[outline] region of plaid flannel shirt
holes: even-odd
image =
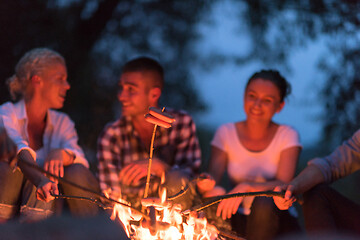
[[[150,146],[145,146],[141,140],[138,133],[133,127],[130,117],[123,117],[116,121],[107,125],[99,137],[97,153],[99,174],[98,174],[101,190],[106,191],[110,190],[110,195],[119,197],[120,189],[119,174],[121,169],[128,164],[134,161],[148,159]],[[158,126],[155,137],[153,157],[158,158],[165,162],[174,169],[179,168],[186,171],[191,174],[197,173],[201,164],[201,152],[196,134],[196,128],[191,116],[182,111],[171,110],[167,109],[166,111],[174,116],[176,120],[172,125],[172,127],[167,129]]]

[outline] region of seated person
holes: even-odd
[[[232,188],[228,193],[256,192],[270,190],[281,183],[288,183],[294,176],[301,148],[298,134],[291,126],[275,123],[272,119],[274,115],[282,110],[285,104],[284,99],[290,92],[290,84],[275,70],[263,70],[252,75],[248,81],[245,89],[244,100],[244,108],[246,119],[238,122],[224,124],[217,130],[211,143],[212,147],[209,168],[209,172],[219,186],[219,184],[226,170],[232,184]],[[263,197],[243,197],[222,200],[218,205],[216,214],[223,219],[231,219],[232,229],[247,239],[272,239],[280,232],[291,231],[283,227],[291,223],[299,230],[297,222],[288,212],[282,212],[277,209],[271,198]],[[211,181],[198,182],[198,187],[205,197],[225,194],[226,192],[223,188],[218,186],[212,188]]]
[[[162,66],[156,60],[146,57],[140,57],[127,62],[123,67],[119,82],[118,100],[121,104],[121,114],[120,118],[106,126],[98,139],[98,163],[100,187],[102,191],[109,193],[111,197],[116,199],[121,198],[130,202],[133,207],[140,208],[140,198],[143,198],[149,157],[151,140],[154,128],[154,124],[147,122],[143,116],[149,112],[149,107],[159,107],[159,99],[161,95],[164,83],[164,75]],[[149,196],[159,197],[157,180],[165,173],[172,172],[166,175],[166,181],[171,183],[168,187],[168,197],[181,190],[182,181],[188,181],[198,170],[201,164],[201,154],[194,123],[191,117],[183,111],[177,111],[166,107],[165,112],[171,114],[176,120],[170,128],[157,128],[155,137],[151,171],[152,178],[150,184]],[[184,199],[180,201],[185,209],[191,204],[192,199]],[[177,181],[169,179],[174,177]]]
[[[0,106],[0,127],[6,130],[7,134],[2,142],[0,155],[7,156],[0,161],[0,221],[5,222],[19,215],[21,222],[31,222],[47,218],[54,214],[54,195],[59,193],[56,179],[48,178],[36,169],[31,167],[25,163],[41,166],[45,170],[57,176],[61,177],[98,192],[98,184],[95,177],[88,169],[89,165],[82,150],[77,143],[78,139],[74,124],[66,114],[53,110],[62,108],[67,92],[70,88],[67,78],[67,71],[64,58],[58,53],[46,48],[36,48],[26,53],[20,60],[16,66],[14,75],[7,81],[10,92],[14,100],[19,100],[15,103],[7,102]],[[74,216],[92,216],[98,213],[98,206],[87,201],[67,200],[69,209]],[[94,197],[90,194],[67,184],[58,184],[64,195],[71,195],[87,197]],[[16,155],[15,159],[9,155],[9,142],[13,142]],[[18,168],[13,168],[17,160]]]
[[[316,158],[310,161],[305,169],[288,184],[276,187],[275,191],[285,190],[285,198],[274,197],[274,201],[278,208],[284,210],[288,209],[295,201],[297,196],[303,194],[303,203],[302,207],[303,211],[306,231],[310,234],[342,234],[348,234],[360,236],[360,205],[343,196],[326,184],[328,184],[356,172],[360,169],[360,130],[358,130],[351,138],[347,140],[340,146],[336,148],[334,152],[327,156],[322,158]]]

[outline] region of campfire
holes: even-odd
[[[181,206],[166,200],[166,190],[163,190],[159,198],[146,198],[141,201],[142,206],[146,208],[146,216],[133,211],[129,208],[123,205],[115,204],[111,218],[113,220],[120,220],[124,227],[127,234],[130,239],[145,239],[149,240],[156,239],[172,240],[179,239],[189,240],[200,239],[208,240],[216,239],[218,235],[218,231],[215,226],[208,224],[206,218],[201,213],[193,212],[189,214],[183,214]],[[127,203],[120,199],[119,202]]]
[[[284,197],[284,192],[280,192],[266,191],[258,192],[238,193],[223,195],[211,198],[189,209],[182,209],[182,206],[173,200],[182,196],[189,190],[189,183],[174,195],[167,197],[167,191],[165,187],[159,187],[159,197],[147,197],[150,184],[150,172],[152,159],[155,131],[157,126],[168,128],[174,120],[171,115],[163,113],[160,120],[155,117],[162,115],[162,111],[157,109],[150,109],[150,113],[156,113],[150,117],[146,114],[145,118],[155,124],[150,149],[150,154],[148,168],[148,172],[144,196],[141,201],[142,211],[137,209],[120,197],[120,199],[116,200],[109,197],[109,193],[103,192],[103,194],[93,191],[49,172],[34,164],[24,161],[23,163],[41,172],[49,177],[52,177],[62,183],[67,184],[91,193],[105,202],[116,204],[112,207],[105,206],[103,202],[96,199],[77,196],[53,195],[56,198],[84,200],[90,201],[105,209],[112,209],[111,219],[120,222],[123,226],[129,238],[135,240],[139,239],[154,240],[162,239],[167,240],[202,240],[225,239],[243,239],[229,232],[220,230],[213,225],[208,223],[205,214],[202,210],[211,206],[225,199],[238,197],[259,196],[265,196],[269,197],[276,196]],[[201,176],[191,181],[196,181],[203,178]],[[165,179],[163,177],[161,183],[164,183]]]
[[[153,151],[153,144],[157,125],[166,128],[171,127],[171,123],[175,121],[173,117],[159,109],[154,108],[150,108],[149,113],[144,118],[155,125],[150,148],[150,154],[148,168],[148,176],[144,193],[144,197],[141,201],[142,210],[143,214],[140,214],[125,206],[120,204],[115,204],[111,218],[113,220],[119,219],[124,226],[126,232],[129,238],[134,239],[148,239],[146,240],[157,239],[171,240],[180,239],[189,240],[198,239],[211,240],[217,238],[218,232],[215,226],[208,224],[205,216],[194,211],[189,214],[184,214],[181,204],[175,204],[171,201],[167,201],[167,195],[166,188],[160,188],[159,198],[147,197],[150,181],[149,177],[150,173]],[[118,201],[127,204],[122,198]]]

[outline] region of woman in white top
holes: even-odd
[[[0,164],[0,222],[4,222],[19,214],[21,221],[36,221],[52,215],[54,210],[54,199],[53,194],[59,194],[56,178],[50,180],[37,170],[28,166],[25,162],[38,165],[53,174],[67,179],[95,191],[99,190],[96,179],[89,170],[89,165],[82,150],[77,143],[78,139],[74,124],[66,114],[53,110],[62,108],[65,100],[66,94],[70,87],[67,78],[67,71],[64,58],[58,53],[46,48],[37,48],[26,53],[20,60],[16,66],[14,75],[8,80],[9,90],[16,103],[8,102],[0,105],[0,127],[6,130],[9,140],[15,144],[17,151],[16,160],[19,168],[11,169],[13,159],[1,159]],[[87,216],[97,214],[98,206],[82,201],[69,200],[68,204],[70,211],[77,216]],[[63,194],[81,196],[92,197],[90,194],[66,184],[60,184]]]
[[[212,147],[209,168],[209,172],[218,185],[226,170],[233,187],[228,193],[252,192],[270,190],[282,183],[288,183],[294,176],[301,148],[298,133],[291,127],[273,122],[272,117],[281,111],[285,104],[284,99],[290,92],[290,85],[277,71],[269,70],[263,70],[254,74],[249,80],[246,86],[244,98],[244,108],[246,115],[246,120],[222,125],[217,131],[211,143]],[[231,217],[233,230],[249,239],[270,239],[277,235],[282,226],[280,220],[284,214],[277,210],[271,198],[262,197],[248,198],[236,198],[225,200],[219,203],[217,210],[217,216],[227,219]],[[212,188],[213,184],[202,183],[198,185],[200,191],[206,197],[225,194],[224,188],[217,186]]]

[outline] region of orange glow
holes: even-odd
[[[115,204],[111,218],[113,220],[119,219],[123,224],[128,237],[135,240],[141,239],[152,240],[164,239],[165,240],[212,240],[217,238],[218,232],[215,226],[208,224],[206,218],[199,218],[196,212],[191,213],[185,217],[181,215],[182,210],[180,204],[173,204],[166,200],[166,188],[160,191],[160,198],[148,198],[141,201],[142,205],[148,209],[153,208],[155,212],[155,217],[156,221],[152,222],[151,218],[147,219],[142,218],[142,216],[131,211],[131,209],[119,204]],[[123,200],[119,199],[120,202],[127,203]]]

